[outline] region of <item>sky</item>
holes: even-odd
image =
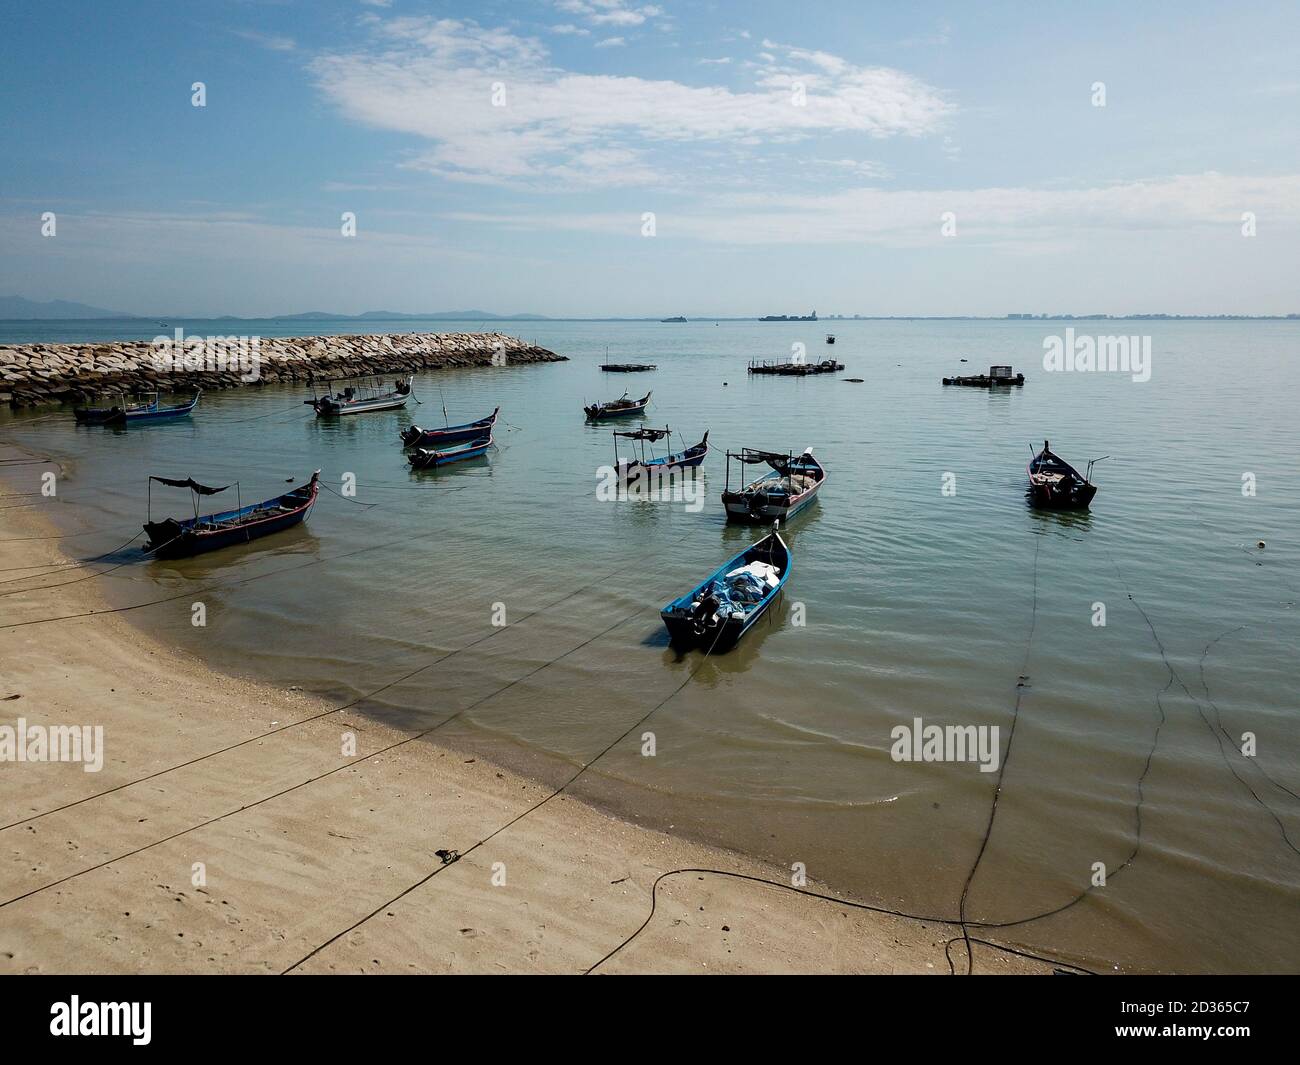
[[[416,0],[122,0],[116,3],[6,0],[0,44],[0,294],[71,300],[131,313],[199,316],[468,309],[567,316],[1094,313],[1285,314],[1300,308],[1300,3],[874,3],[857,0],[714,2],[567,0],[457,3]]]

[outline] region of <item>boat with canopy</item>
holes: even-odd
[[[218,487],[204,485],[190,478],[180,479],[150,476],[148,494],[149,520],[143,525],[148,537],[145,550],[160,558],[185,557],[248,542],[297,525],[306,519],[318,496],[320,470],[315,470],[308,482],[280,495],[245,507],[240,504],[234,510],[201,515],[197,512],[199,498],[215,495],[234,487],[238,495],[238,482]],[[154,522],[151,515],[151,488],[154,481],[169,487],[190,489],[194,512],[193,517],[181,519],[169,518]]]
[[[404,380],[396,378],[388,388],[387,382],[379,377],[353,379],[357,383],[345,385],[336,392],[328,391],[340,382],[332,380],[326,383],[326,395],[316,395],[303,403],[313,407],[318,417],[346,415],[403,408],[412,394],[413,375],[408,375]]]
[[[702,464],[708,452],[708,434],[707,430],[701,441],[677,453],[671,453],[658,457],[646,457],[648,444],[653,452],[653,444],[663,440],[671,441],[671,430],[666,425],[663,429],[653,428],[644,428],[628,431],[613,431],[615,447],[615,469],[620,479],[629,479],[651,471],[660,472],[697,467]],[[639,457],[627,458],[618,456],[618,444],[620,437],[640,444]]]
[[[721,494],[728,521],[765,524],[790,518],[813,501],[827,478],[826,471],[814,457],[811,446],[799,455],[744,448],[739,452],[727,452],[726,490]],[[739,463],[743,480],[745,465],[764,464],[770,467],[769,472],[734,491],[730,489],[730,468],[733,460]]]
[[[792,568],[792,555],[776,529],[732,558],[690,592],[667,604],[660,613],[673,644],[683,647],[702,647],[709,653],[726,651],[735,645],[763,614],[783,588]]]

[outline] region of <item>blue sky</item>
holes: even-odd
[[[0,167],[0,293],[70,299],[138,313],[231,314],[471,308],[564,315],[760,314],[764,313],[981,314],[1067,312],[1286,313],[1300,310],[1300,4],[1106,4],[636,3],[631,0],[524,0],[471,3],[341,0],[188,3],[122,2],[8,4],[0,44],[4,154]],[[41,215],[56,213],[57,236],[41,236]],[[339,232],[344,211],[356,214],[356,237]],[[206,84],[206,107],[191,106],[195,81]],[[1255,215],[1256,236],[1242,236],[1243,212]]]

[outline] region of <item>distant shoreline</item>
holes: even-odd
[[[319,316],[298,315],[245,317],[227,315],[212,317],[186,315],[152,316],[115,315],[103,317],[23,318],[0,318],[0,323],[49,324],[76,322],[156,322],[160,329],[169,327],[167,323],[183,321],[219,322],[414,322],[425,321],[446,323],[475,321],[483,323],[518,322],[642,322],[658,324],[685,324],[707,322],[764,322],[768,324],[813,324],[803,319],[767,320],[758,316],[692,316],[681,322],[669,322],[656,317],[554,317],[531,315],[454,318],[443,315],[422,315],[400,314],[389,318],[370,315],[339,315],[323,314]],[[816,322],[891,321],[976,321],[1001,322],[1098,321],[1300,321],[1300,313],[1272,315],[1187,315],[1151,313],[1127,315],[1096,314],[1080,315],[1065,314],[1032,316],[1009,315],[997,316],[960,315],[870,315],[819,317]]]

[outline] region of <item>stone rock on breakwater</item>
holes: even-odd
[[[234,337],[220,338],[229,341],[230,362],[215,360],[206,347],[192,355],[175,354],[175,365],[170,365],[170,351],[149,341],[70,344],[44,343],[0,346],[0,402],[18,407],[57,402],[89,403],[97,394],[127,391],[191,392],[196,388],[210,390],[376,374],[410,373],[422,370],[564,361],[566,357],[507,335],[495,333],[400,334],[264,338],[243,352],[256,355],[256,380],[249,380],[248,363],[240,364]]]

